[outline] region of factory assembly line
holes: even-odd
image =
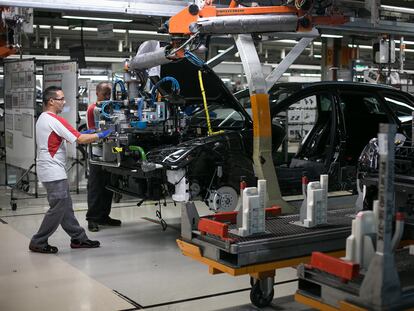
[[[283,72],[318,34],[314,26],[321,24],[341,24],[347,20],[344,16],[330,13],[335,11],[329,6],[324,7],[319,2],[318,15],[313,15],[314,8],[311,1],[296,1],[294,5],[244,7],[240,1],[232,1],[229,8],[217,8],[207,1],[201,5],[192,4],[171,18],[162,29],[170,34],[171,41],[162,47],[156,42],[145,42],[139,49],[137,55],[125,64],[124,80],[115,82],[112,100],[103,103],[96,111],[100,119],[99,128],[104,129],[111,127],[115,130],[113,135],[101,143],[103,156],[95,159],[91,153],[91,163],[102,165],[113,174],[111,190],[136,196],[143,200],[150,199],[161,201],[171,196],[175,202],[186,202],[190,200],[201,200],[207,203],[211,209],[217,211],[234,210],[237,202],[238,183],[243,176],[249,185],[255,185],[256,178],[266,180],[269,186],[268,191],[269,206],[276,204],[282,207],[285,214],[295,209],[282,199],[272,157],[272,131],[271,127],[268,90]],[[223,85],[220,90],[205,89],[206,82],[217,79],[209,66],[196,55],[204,48],[210,35],[233,34],[249,84],[252,118],[246,112]],[[271,35],[279,33],[304,37],[289,55],[268,77],[264,77],[255,46],[259,34]],[[240,141],[243,135],[252,135],[252,140],[247,145]],[[239,130],[245,124],[250,124],[253,134]],[[154,85],[150,91],[144,90],[149,78]],[[161,73],[152,74],[154,68],[161,65]],[[205,169],[200,169],[202,162],[211,164]],[[232,113],[220,117],[220,113],[228,112],[230,108]],[[214,111],[220,105],[224,110]],[[241,156],[235,162],[232,156]]]
[[[147,42],[140,47],[136,56],[126,63],[123,81],[115,81],[111,100],[103,102],[94,110],[100,120],[97,126],[102,130],[112,127],[115,133],[98,145],[103,150],[102,157],[96,158],[90,151],[91,163],[99,164],[112,173],[111,190],[136,196],[142,199],[164,200],[171,195],[174,201],[182,203],[182,217],[181,238],[177,242],[183,254],[208,265],[211,273],[250,274],[252,287],[250,295],[252,303],[259,307],[267,306],[273,300],[275,269],[311,262],[314,268],[337,274],[344,270],[354,278],[357,263],[352,263],[359,251],[353,251],[349,236],[353,233],[356,240],[362,238],[354,219],[358,205],[337,206],[328,201],[328,176],[322,175],[320,181],[308,182],[304,177],[303,184],[304,199],[298,215],[298,207],[288,203],[281,196],[272,158],[271,126],[268,89],[281,75],[277,68],[268,77],[264,77],[252,34],[264,34],[278,32],[304,33],[312,31],[317,24],[346,23],[344,16],[312,16],[313,5],[306,0],[295,6],[243,7],[233,0],[229,8],[219,9],[205,2],[203,8],[193,4],[171,18],[164,28],[171,35],[171,42],[161,48],[158,42]],[[245,178],[237,190],[237,182],[247,173],[240,170],[236,174],[230,170],[233,154],[240,156],[247,148],[239,142],[243,131],[237,131],[239,126],[250,119],[237,101],[223,102],[222,95],[228,93],[225,87],[213,93],[204,87],[206,81],[217,79],[208,65],[197,56],[198,49],[206,43],[207,35],[233,34],[249,85],[252,114],[253,141],[251,155],[253,162],[251,178]],[[202,198],[216,214],[200,217],[193,201]],[[308,265],[301,265],[299,276],[308,282]],[[219,118],[221,111],[214,108],[219,105],[234,112]],[[312,41],[312,37],[300,40],[300,52]],[[299,286],[298,297],[305,297],[307,287]],[[401,236],[397,231],[393,247],[399,244]],[[210,163],[208,171],[201,170],[202,162]],[[154,84],[149,92],[145,89],[148,79]],[[165,228],[160,209],[157,215]],[[296,56],[292,55],[286,62],[293,62]],[[317,253],[311,254],[316,251],[327,253],[335,257]],[[186,73],[184,78],[176,73],[181,71]],[[151,71],[162,66],[155,75]],[[248,156],[238,162],[250,160]],[[201,92],[194,96],[197,87]],[[344,256],[347,261],[335,258]],[[196,120],[204,122],[204,128]],[[318,299],[325,299],[323,293]],[[339,274],[342,279],[349,277]]]

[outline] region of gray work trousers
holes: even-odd
[[[64,230],[72,239],[76,239],[82,242],[88,238],[83,228],[81,227],[74,214],[73,205],[69,190],[69,185],[67,179],[66,179],[42,183],[46,189],[48,202],[50,207],[45,216],[37,233],[32,238],[30,244],[34,246],[43,247],[48,244],[48,239],[57,229],[61,225]]]

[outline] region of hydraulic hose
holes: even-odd
[[[105,107],[112,103],[111,102],[110,100],[108,101],[102,101],[101,104],[102,105],[101,108],[101,112],[102,116],[108,119],[111,119],[112,117],[111,115],[105,112]]]
[[[142,110],[144,101],[141,97],[138,101],[137,106],[138,106],[137,109],[138,118],[141,122],[142,118]]]
[[[139,146],[131,145],[128,148],[129,150],[134,151],[138,151],[140,153],[141,157],[142,160],[145,161],[147,160],[145,152],[143,148]]]
[[[120,153],[126,151],[126,150],[131,151],[138,151],[140,154],[142,160],[144,161],[148,160],[147,159],[144,149],[142,147],[133,145],[131,145],[125,148],[123,147],[113,147],[112,149],[112,153]]]
[[[180,90],[180,86],[178,81],[174,78],[168,76],[163,78],[155,84],[152,88],[151,93],[152,103],[154,103],[156,98],[156,91],[159,87],[162,84],[166,82],[171,82],[172,86],[172,91],[175,92],[177,93],[175,94],[179,94]]]
[[[214,132],[211,127],[211,125],[209,113],[205,91],[203,83],[202,74],[201,70],[199,70],[198,73],[200,87],[203,100],[203,103],[206,116],[207,125],[208,131],[208,135],[210,136],[212,135],[224,133],[222,130]]]
[[[112,92],[112,97],[115,101],[116,97],[116,89],[117,85],[120,85],[122,97],[120,98],[123,99],[127,98],[128,95],[123,81],[121,80],[117,80],[114,82],[114,86]]]

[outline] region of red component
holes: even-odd
[[[307,177],[308,176],[302,176],[302,184],[307,185],[309,181]]]
[[[265,213],[266,217],[275,217],[282,214],[282,208],[279,206],[273,205],[275,206],[273,206],[269,208],[265,208]]]
[[[320,252],[313,252],[312,254],[311,261],[310,265],[314,268],[318,269],[338,277],[345,280],[351,280],[359,275],[359,264],[354,263],[346,261],[333,257],[327,255]]]
[[[228,222],[232,224],[236,224],[237,220],[237,216],[238,212],[237,211],[233,212],[223,212],[215,214],[209,217],[212,220],[220,222]]]
[[[247,183],[245,181],[241,181],[240,184],[240,195],[242,195],[242,191],[247,187]]]
[[[404,221],[405,218],[404,213],[400,212],[397,212],[396,215],[396,221]]]
[[[203,218],[199,220],[198,226],[198,230],[203,233],[207,233],[215,235],[220,237],[224,239],[228,239],[228,225],[220,222],[205,218]]]

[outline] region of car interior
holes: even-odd
[[[360,154],[364,147],[372,138],[376,137],[380,123],[385,123],[394,122],[388,116],[383,105],[376,95],[362,92],[357,93],[354,91],[350,92],[344,91],[340,93],[340,104],[344,117],[346,132],[346,149],[345,160],[350,164],[356,164]],[[352,126],[347,126],[347,124],[352,124]]]

